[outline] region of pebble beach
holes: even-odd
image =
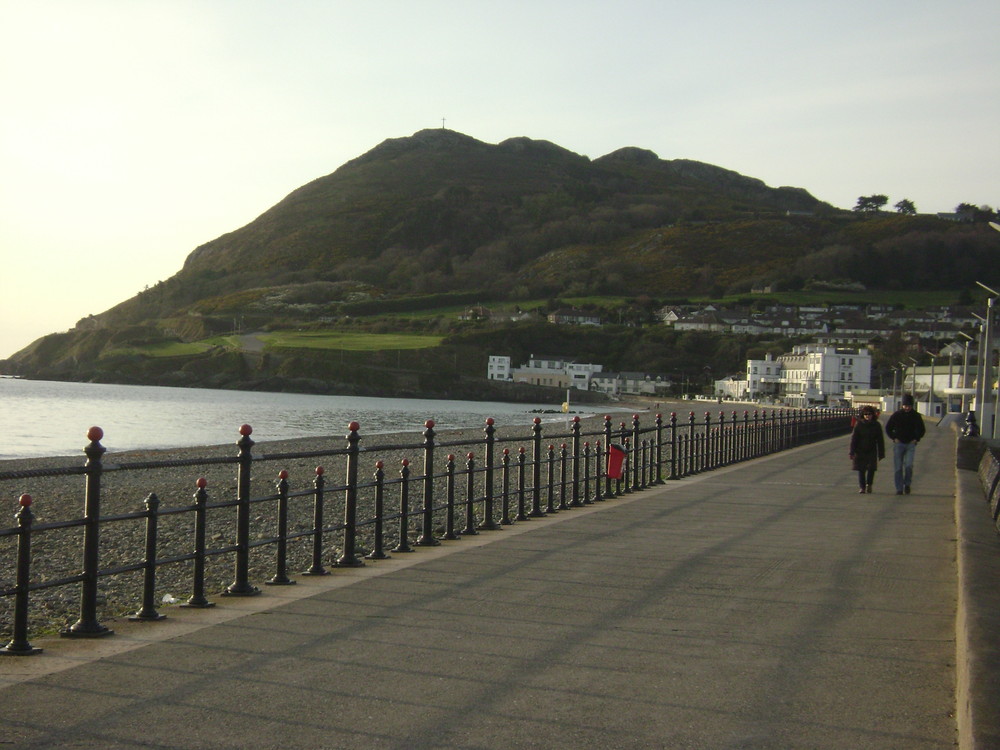
[[[158,505],[157,560],[188,555],[193,548],[196,480],[204,477],[208,494],[207,549],[230,548],[236,541],[237,446],[232,444],[104,454],[101,492],[100,570],[105,571],[137,565],[143,561],[147,506],[153,494]],[[345,435],[255,443],[250,497],[260,500],[251,506],[251,543],[276,536],[276,488],[280,472],[287,472],[289,485],[288,528],[291,534],[313,529],[314,497],[312,491],[319,466],[326,481],[324,527],[338,524],[344,518]],[[413,476],[423,474],[423,434],[415,432],[361,437],[358,469],[359,483],[371,482],[378,460],[385,470],[385,545],[388,550],[398,542],[399,478],[404,459],[409,462]],[[16,527],[17,500],[22,493],[30,493],[35,526],[82,519],[86,478],[78,474],[52,477],[22,476],[0,480],[0,497],[10,513],[2,528]],[[78,575],[82,567],[83,531],[81,525],[32,533],[32,584]],[[52,634],[73,624],[80,615],[80,583],[71,583],[31,592],[28,635]],[[100,577],[98,584],[98,618],[104,625],[137,612],[143,604],[143,571],[138,569]],[[435,474],[443,473],[447,454],[456,455],[456,471],[464,470],[466,453],[473,452],[481,461],[485,433],[479,428],[435,433]],[[192,593],[192,561],[157,565],[155,603],[162,610],[188,600]],[[207,557],[204,592],[210,601],[234,581],[234,553]],[[276,575],[275,545],[263,543],[251,549],[248,581],[258,587]],[[85,456],[0,461],[0,475],[83,465]],[[292,580],[313,564],[313,536],[309,533],[288,542],[287,573]],[[506,446],[514,457],[521,445],[531,457],[531,426],[507,427],[496,425],[496,461]],[[0,537],[0,589],[11,589],[15,584],[16,536]],[[322,565],[332,568],[342,551],[343,531],[333,530],[323,535]],[[13,629],[14,596],[0,597],[0,638],[8,639]],[[543,424],[543,448],[571,440],[565,423]],[[583,441],[603,441],[603,417],[581,419]],[[359,527],[356,551],[358,558],[371,551],[374,541],[372,526]],[[653,424],[652,404],[635,404],[644,428]],[[420,486],[410,486],[409,506],[414,509],[421,501]],[[358,513],[359,521],[372,517],[372,508],[364,499]],[[617,411],[611,424],[632,423],[627,413]],[[475,473],[477,497],[484,491],[483,473]],[[443,503],[443,478],[437,479],[436,504]],[[435,514],[436,534],[443,533],[443,511]],[[458,530],[465,524],[463,506],[456,513]],[[418,532],[413,516],[409,523],[411,543]],[[457,503],[467,495],[463,476]],[[173,465],[136,469],[165,461]]]

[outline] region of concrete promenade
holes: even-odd
[[[223,599],[210,611],[163,607],[168,619],[159,623],[109,622],[117,635],[93,641],[31,639],[43,655],[0,658],[0,747],[201,748],[595,748],[999,748],[997,671],[986,670],[997,653],[979,641],[1000,634],[995,595],[1000,549],[972,472],[955,472],[955,432],[931,426],[918,451],[913,495],[897,497],[892,488],[891,458],[881,465],[872,495],[859,495],[847,456],[847,436],[464,539],[282,587],[267,587],[259,598]]]

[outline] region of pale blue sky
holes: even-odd
[[[698,159],[779,185],[800,186],[832,204],[849,209],[862,193],[912,199],[922,212],[948,211],[960,202],[1000,205],[1000,4],[993,2],[714,0],[519,1],[365,0],[0,0],[0,359],[50,332],[63,331],[175,273],[194,247],[248,223],[300,185],[327,173],[385,140],[442,125],[492,144],[517,135],[548,140],[593,159],[626,145],[649,148],[664,158]]]

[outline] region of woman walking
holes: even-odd
[[[864,406],[861,410],[861,420],[857,422],[853,430],[850,445],[849,456],[853,463],[853,467],[858,473],[859,487],[859,493],[871,493],[874,476],[879,461],[885,457],[885,445],[883,429],[877,418],[876,410],[871,406]]]

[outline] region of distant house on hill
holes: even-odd
[[[483,306],[475,306],[468,309],[458,316],[460,320],[471,320],[475,321],[482,320],[489,320],[492,316],[491,311],[487,308]]]
[[[595,314],[573,309],[564,309],[550,313],[546,319],[551,323],[557,324],[580,325],[589,325],[600,326],[602,322],[600,316]]]

